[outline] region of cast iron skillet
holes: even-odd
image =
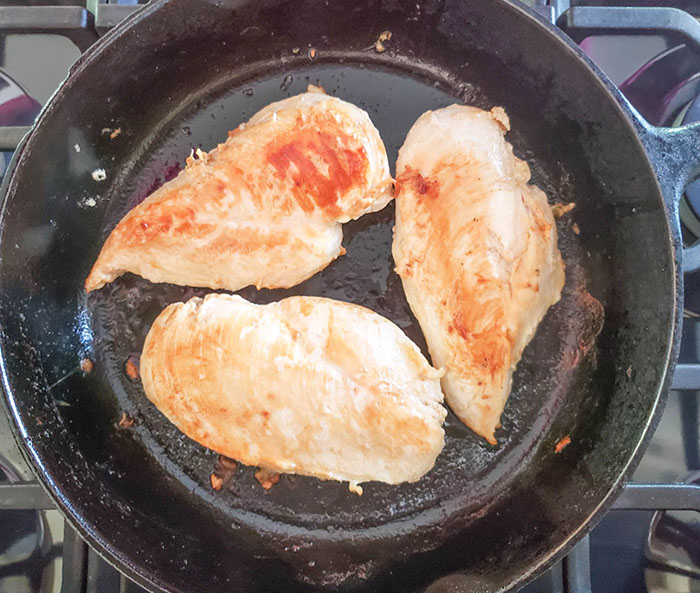
[[[638,121],[616,91],[566,37],[513,1],[301,0],[161,0],[146,7],[85,54],[40,117],[6,180],[0,242],[0,317],[3,386],[17,436],[47,489],[85,538],[128,576],[150,589],[185,593],[300,591],[335,588],[369,591],[488,591],[516,588],[563,555],[603,512],[638,459],[660,413],[678,346],[679,301],[682,291],[677,199],[700,154],[697,128],[662,132]],[[514,128],[508,137],[552,200],[577,203],[573,213],[559,221],[560,245],[569,270],[563,298],[546,317],[519,367],[496,447],[489,447],[450,416],[446,425],[447,444],[434,469],[419,482],[396,487],[370,482],[361,499],[339,483],[287,475],[266,494],[253,478],[254,468],[240,467],[224,490],[215,492],[208,481],[217,457],[178,433],[145,399],[139,383],[123,373],[126,360],[138,355],[148,326],[167,303],[206,292],[155,284],[128,275],[86,299],[82,284],[107,234],[126,210],[178,171],[192,147],[212,148],[232,128],[269,102],[304,90],[307,82],[320,82],[328,91],[367,109],[385,139],[392,163],[409,127],[422,111],[455,102],[506,107]],[[293,291],[241,291],[249,298],[262,303],[290,294],[319,294],[364,304],[396,321],[418,344],[425,345],[407,306],[390,258],[393,207],[345,226],[347,255]],[[384,53],[374,43],[385,29],[393,33]],[[81,358],[95,361],[91,374],[78,369]],[[567,434],[572,443],[558,454],[554,446]],[[598,306],[592,295],[605,306],[603,330]],[[107,175],[97,182],[91,173],[101,168]]]

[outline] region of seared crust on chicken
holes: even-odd
[[[84,285],[89,293],[128,271],[155,282],[235,290],[251,285],[269,288],[291,287],[320,271],[343,252],[341,224],[384,207],[391,198],[392,184],[384,144],[366,112],[342,100],[316,92],[309,92],[269,105],[230,133],[227,141],[208,153],[198,151],[181,173],[130,211],[112,231]]]
[[[418,479],[431,469],[445,439],[442,426],[445,415],[438,371],[431,367],[419,350],[394,323],[364,307],[318,297],[293,297],[268,305],[255,305],[237,296],[215,294],[168,306],[157,318],[146,339],[140,367],[144,390],[151,401],[184,433],[201,444],[228,457],[272,470],[354,482],[375,480],[393,484]]]
[[[412,127],[401,149],[397,163],[396,220],[393,255],[409,303],[425,335],[435,367],[446,369],[442,384],[447,403],[465,424],[492,444],[511,388],[511,378],[515,367],[549,307],[559,300],[565,278],[564,265],[558,247],[556,226],[545,193],[530,182],[529,166],[513,155],[512,147],[504,138],[510,121],[502,108],[497,107],[488,112],[473,107],[455,105],[423,114]]]

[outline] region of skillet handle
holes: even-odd
[[[700,23],[688,13],[680,9],[661,7],[637,8],[630,10],[624,7],[575,7],[568,10],[558,19],[557,24],[578,44],[591,35],[628,33],[672,36],[700,53]],[[666,202],[675,223],[680,226],[679,215],[679,206],[686,184],[700,172],[700,122],[676,128],[664,128],[651,125],[628,103],[636,120],[636,126],[655,169]],[[683,250],[682,267],[684,272],[700,270],[700,242],[692,246]]]
[[[656,174],[672,218],[676,223],[680,225],[679,210],[680,201],[687,183],[700,172],[700,122],[676,128],[667,128],[652,126],[645,121],[639,113],[632,110],[638,120],[638,128],[641,133],[645,148],[656,170]],[[700,241],[683,250],[681,265],[684,273],[692,272],[700,269]]]

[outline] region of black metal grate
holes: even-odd
[[[50,33],[66,36],[82,51],[96,41],[102,33],[114,26],[139,7],[141,0],[118,0],[111,2],[93,2],[86,0],[90,9],[77,5],[48,6],[35,4],[22,6],[0,6],[0,30],[4,33],[33,34]],[[614,510],[691,510],[700,512],[700,485],[688,484],[647,484],[631,483],[626,485],[613,507]],[[93,553],[77,533],[66,522],[63,547],[62,593],[89,593],[92,589],[90,585],[90,574],[103,560]],[[561,563],[550,572],[550,590],[572,593],[591,593],[591,572],[589,542],[586,536]],[[54,502],[38,482],[0,483],[0,510],[46,510],[55,508]],[[700,391],[700,364],[679,364],[674,376],[673,389],[691,394]],[[531,0],[526,2],[554,23],[563,10],[576,3],[565,0]],[[28,131],[29,127],[0,127],[0,150],[14,150]],[[117,583],[114,589],[123,593],[143,591],[123,576],[113,573]]]
[[[613,510],[691,510],[700,512],[700,486],[691,484],[645,484],[631,483],[626,485],[622,493],[613,506]],[[64,535],[63,552],[62,593],[89,593],[88,582],[91,573],[100,567],[88,565],[105,562],[89,551],[88,546],[66,522]],[[560,567],[556,567],[549,576],[552,582],[547,584],[551,591],[565,591],[569,593],[591,593],[591,570],[589,544],[587,536],[566,556]],[[43,510],[55,508],[54,503],[39,483],[35,482],[0,484],[0,510]],[[123,576],[114,574],[113,579],[119,579],[114,591],[141,590]]]

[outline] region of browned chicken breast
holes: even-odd
[[[396,224],[392,253],[411,307],[427,339],[434,366],[445,369],[442,386],[448,404],[465,424],[492,444],[510,390],[513,370],[549,307],[559,300],[565,277],[563,262],[557,246],[557,229],[545,193],[530,183],[530,167],[515,156],[504,136],[510,125],[504,110],[497,107],[488,112],[472,107],[455,105],[423,114],[412,127],[401,149],[397,163]]]
[[[318,297],[293,297],[268,305],[255,305],[237,296],[215,294],[168,306],[156,320],[145,341],[140,373],[147,396],[177,427],[194,440],[226,456],[267,469],[359,483],[372,480],[393,483],[416,480],[430,470],[443,446],[443,422],[445,415],[439,381],[440,373],[430,366],[417,347],[392,322],[364,307]]]
[[[111,233],[86,281],[86,291],[94,291],[127,271],[156,282],[236,290],[249,285],[271,288],[294,286],[322,269],[342,253],[342,223],[384,207],[391,198],[392,184],[384,144],[365,111],[341,100],[318,92],[308,92],[267,106],[231,133],[227,141],[208,153],[198,152],[198,158],[189,158],[185,169],[128,213]]]

